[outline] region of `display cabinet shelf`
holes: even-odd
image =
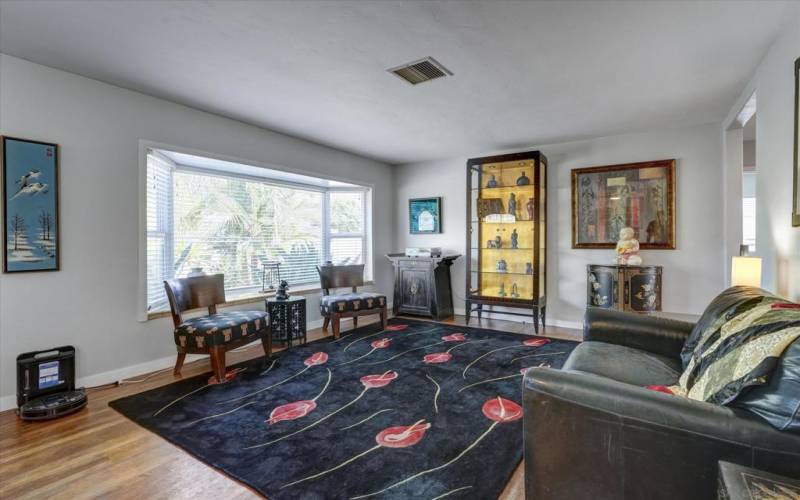
[[[518,272],[513,272],[493,271],[473,271],[473,272],[481,274],[489,274],[504,275],[527,276],[533,278],[533,274]]]
[[[483,312],[499,312],[532,317],[537,333],[540,319],[543,327],[545,322],[546,300],[545,268],[546,264],[546,173],[547,159],[538,151],[471,159],[467,163],[467,246],[468,250],[466,300],[467,322],[475,312],[480,320]],[[518,312],[504,308],[527,309],[531,312]],[[507,271],[497,271],[502,267]]]
[[[521,248],[522,247],[514,248],[504,248],[482,247],[477,247],[472,249],[472,251],[482,251],[486,250],[501,251],[531,251],[535,248],[531,247]]]
[[[521,186],[514,185],[510,185],[506,186],[498,186],[491,188],[486,187],[482,188],[478,187],[469,188],[474,191],[479,191],[483,192],[487,194],[505,191],[512,191],[516,192],[521,191],[528,191],[532,192],[534,189],[534,185],[525,185]]]

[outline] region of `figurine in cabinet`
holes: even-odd
[[[534,213],[535,203],[533,197],[529,197],[526,207],[528,216],[528,220],[533,220],[534,218]]]
[[[527,262],[525,265],[525,274],[530,275],[534,274],[533,273],[532,263],[531,262]]]
[[[494,174],[491,174],[486,186],[488,188],[494,188],[498,187],[498,184],[496,178]]]
[[[519,296],[518,287],[516,283],[512,283],[511,291],[510,296],[514,298],[519,298]]]
[[[498,291],[498,296],[501,297],[505,297],[506,295],[506,293],[504,287],[504,283],[501,283],[501,284]]]
[[[511,239],[511,248],[513,249],[517,249],[518,247],[518,234],[516,229],[514,229],[510,237]]]
[[[521,176],[516,180],[516,185],[519,186],[525,186],[530,185],[530,180],[525,174],[525,172],[522,172]]]
[[[516,216],[517,206],[517,202],[516,197],[514,193],[509,194],[508,207],[508,214]]]
[[[501,259],[497,261],[496,266],[496,271],[499,272],[503,272],[503,273],[507,272],[507,262],[503,259]]]

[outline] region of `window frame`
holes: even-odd
[[[172,166],[171,177],[176,172],[186,172],[228,178],[233,177],[277,187],[322,193],[321,235],[323,260],[328,261],[331,257],[331,239],[362,237],[362,254],[365,267],[365,281],[370,281],[372,277],[373,244],[372,237],[372,185],[356,184],[349,180],[322,176],[318,173],[277,167],[275,165],[259,164],[229,157],[220,157],[209,153],[166,145],[149,141],[140,141],[139,162],[140,169],[139,176],[139,280],[138,315],[140,321],[148,321],[153,315],[158,316],[169,314],[168,302],[165,309],[148,310],[148,239],[153,232],[149,230],[147,223],[147,184],[148,156],[152,154]],[[253,167],[308,176],[319,180],[348,183],[353,186],[332,186],[326,187],[272,178],[268,175],[262,176],[178,164],[162,154],[161,150],[198,156]],[[330,201],[331,193],[337,192],[362,192],[362,215],[363,219],[362,232],[331,235]],[[165,276],[169,274],[170,263],[174,260],[174,223],[168,222],[163,231],[158,231],[165,243],[162,250],[162,260],[167,268],[162,270]],[[168,218],[174,217],[174,178],[172,179],[168,201]],[[225,291],[247,294],[251,289],[255,295],[259,286],[230,288]],[[299,285],[304,288],[308,285]]]
[[[369,257],[368,248],[368,212],[371,204],[368,199],[370,196],[370,190],[363,188],[357,188],[338,187],[334,188],[328,188],[324,200],[324,233],[323,237],[324,241],[324,249],[325,261],[332,261],[331,241],[334,239],[350,239],[361,238],[362,242],[362,252],[365,268],[365,280],[371,279],[371,266],[368,266]],[[361,232],[353,233],[338,233],[334,235],[331,232],[331,222],[330,218],[331,210],[331,195],[337,193],[360,193],[362,196],[362,205],[361,210],[363,223]]]

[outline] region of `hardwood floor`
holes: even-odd
[[[228,499],[261,498],[258,493],[212,468],[156,435],[138,426],[109,407],[109,401],[173,382],[172,368],[152,375],[144,382],[91,391],[88,407],[73,415],[49,422],[30,423],[21,421],[12,411],[0,413],[0,499],[59,498],[150,499]],[[533,333],[532,325],[499,320],[483,320],[480,326],[474,318],[470,325],[520,333]],[[504,500],[522,500],[524,496],[523,472],[520,464],[500,497]],[[264,354],[260,342],[238,351],[229,353],[228,365]],[[210,371],[208,359],[184,364],[182,376],[189,377]],[[578,331],[549,326],[542,334],[552,337],[573,340],[581,339]],[[309,341],[322,338],[326,335],[320,328],[309,332]],[[457,317],[447,323],[463,326],[465,317]],[[350,329],[350,321],[343,324],[343,333]],[[372,322],[363,317],[359,323],[366,324]]]

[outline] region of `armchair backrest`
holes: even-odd
[[[363,275],[364,271],[364,264],[347,265],[337,265],[327,264],[322,266],[317,266],[317,270],[319,274],[321,286],[323,290],[324,295],[329,295],[330,289],[350,287],[354,293],[357,291],[357,287],[364,285]]]
[[[173,279],[164,281],[165,288],[171,310],[173,321],[176,327],[182,323],[182,312],[207,306],[209,314],[216,314],[216,305],[225,303],[224,274],[215,274]]]

